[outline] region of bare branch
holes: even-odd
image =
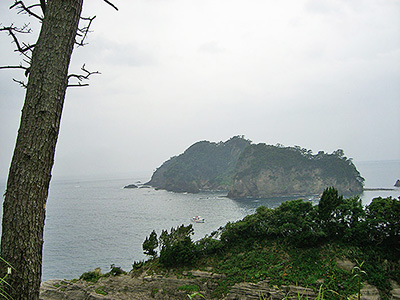
[[[116,10],[118,11],[118,9],[114,4],[107,0],[104,0],[104,2],[105,2],[111,6]]]
[[[87,25],[81,28],[78,28],[77,35],[77,36],[81,37],[81,39],[78,43],[78,41],[74,42],[79,46],[83,46],[86,45],[85,42],[85,40],[87,36],[90,31],[90,27],[93,21],[96,17],[97,16],[92,16],[94,17],[90,17],[84,18],[86,17],[81,17],[81,20],[87,21],[88,23]]]
[[[18,13],[26,13],[42,21],[43,19],[43,18],[32,11],[31,8],[36,6],[38,5],[33,5],[28,7],[26,6],[25,5],[23,1],[15,1],[15,2],[11,7],[10,5],[10,9],[16,8],[19,9]]]
[[[17,50],[14,50],[21,53],[30,59],[30,58],[25,52],[29,50],[31,50],[36,46],[23,43],[22,47],[17,37],[16,33],[24,34],[31,33],[31,29],[29,28],[29,24],[25,24],[22,28],[19,28],[12,25],[8,27],[6,27],[0,28],[0,31],[7,31],[9,35],[13,38],[14,43],[16,44]]]
[[[101,73],[97,71],[93,72],[89,71],[85,68],[85,63],[81,68],[81,70],[85,73],[83,74],[72,74],[68,75],[68,80],[72,78],[76,78],[78,81],[78,83],[76,84],[68,84],[68,87],[82,87],[90,85],[88,84],[82,84],[81,81],[85,80],[89,80],[89,77],[92,75],[97,74],[101,74]]]
[[[0,69],[24,69],[26,72],[29,68],[30,67],[25,67],[21,65],[17,65],[19,66],[0,66]]]
[[[25,82],[18,80],[17,80],[13,78],[13,81],[17,83],[22,87],[25,89],[27,88],[27,84],[26,86]]]
[[[82,84],[79,82],[76,84],[68,84],[67,87],[85,87],[90,85],[88,84]]]

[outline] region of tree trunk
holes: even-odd
[[[73,49],[82,7],[83,0],[48,0],[46,11],[38,41],[33,51],[30,71],[24,105],[22,112],[20,126],[9,173],[3,207],[3,213],[1,247],[1,256],[13,266],[12,274],[6,279],[10,286],[3,286],[14,300],[38,300],[42,270],[43,231],[45,218],[45,209],[54,158],[65,94],[68,82],[68,69]],[[3,275],[5,268],[4,263],[0,268]]]

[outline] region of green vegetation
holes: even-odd
[[[362,192],[364,180],[350,159],[344,156],[343,150],[339,149],[330,154],[321,151],[314,155],[311,151],[298,146],[292,147],[284,147],[280,145],[253,144],[242,136],[236,136],[225,142],[215,143],[204,141],[197,142],[188,148],[183,154],[173,157],[164,163],[154,173],[148,184],[156,188],[177,192],[188,192],[195,193],[205,190],[224,190],[229,191],[228,196],[232,198],[243,198],[247,197],[260,198],[279,195],[320,194],[326,186],[335,186],[342,194],[358,194]]]
[[[200,298],[198,297],[205,299],[205,298],[201,293],[197,292],[190,294],[187,295],[190,300],[197,298]]]
[[[146,236],[146,239],[142,245],[143,250],[146,255],[153,256],[153,257],[157,256],[157,251],[155,250],[158,246],[158,241],[156,232],[153,229],[153,231],[148,238]]]
[[[195,246],[190,236],[192,235],[194,231],[192,225],[186,226],[182,225],[176,228],[171,228],[170,234],[165,230],[163,230],[160,236],[160,243],[161,247],[159,260],[161,264],[167,267],[181,266],[186,265],[190,265],[195,257]]]
[[[153,175],[151,180],[148,184],[158,188],[164,189],[177,192],[191,192],[196,193],[203,189],[227,189],[232,183],[233,172],[240,154],[251,142],[242,136],[236,136],[225,142],[214,143],[206,141],[201,141],[196,143],[191,146],[182,154],[172,158],[164,163]]]
[[[95,291],[97,294],[106,295],[109,293],[104,290],[106,288],[103,286],[98,287],[100,288],[95,289]]]
[[[151,296],[154,298],[157,293],[158,293],[159,289],[157,288],[153,288],[151,292]]]
[[[190,236],[194,233],[191,225],[172,228],[170,232],[163,231],[160,237],[160,258],[151,261],[147,268],[158,268],[167,272],[171,268],[195,267],[201,269],[210,266],[214,272],[227,275],[219,280],[216,295],[225,294],[236,282],[257,282],[268,278],[271,285],[281,286],[286,285],[296,285],[313,288],[317,292],[321,287],[320,296],[330,299],[344,299],[360,292],[361,282],[367,282],[377,287],[385,300],[390,290],[390,279],[400,282],[400,200],[391,198],[377,198],[364,208],[361,204],[361,200],[357,197],[347,199],[339,195],[336,189],[328,188],[323,193],[320,204],[315,206],[301,200],[289,201],[274,209],[259,207],[256,212],[239,221],[230,223],[197,242],[192,242]],[[354,263],[352,270],[341,268],[339,262],[344,260],[349,260]]]
[[[308,193],[311,194],[320,194],[325,187],[333,185],[342,193],[355,195],[362,192],[364,180],[350,159],[344,156],[343,150],[336,150],[331,154],[327,154],[321,151],[314,155],[311,150],[298,147],[284,147],[280,145],[276,146],[263,144],[252,144],[241,153],[234,171],[233,183],[228,196],[235,198],[245,197],[249,196],[259,198],[281,195],[291,195]]]
[[[3,272],[6,274],[2,277],[0,277],[0,298],[8,300],[8,299],[12,299],[10,295],[7,293],[6,288],[10,286],[8,282],[7,281],[7,277],[11,274],[13,269],[14,269],[8,262],[1,257],[0,256],[0,261],[4,263],[3,265],[7,266],[7,272]]]
[[[105,277],[114,276],[118,276],[126,273],[127,272],[123,271],[121,267],[116,267],[113,263],[110,267],[110,271],[108,273],[102,274],[100,268],[98,268],[93,271],[86,272],[81,275],[79,279],[94,283],[97,283],[100,278]]]
[[[200,291],[200,287],[197,285],[186,285],[178,287],[178,290],[180,290],[192,293]]]

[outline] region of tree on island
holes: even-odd
[[[7,278],[8,284],[1,287],[11,299],[38,300],[42,270],[43,231],[45,218],[45,210],[59,129],[65,95],[68,86],[86,86],[80,82],[95,73],[82,66],[83,75],[75,74],[67,75],[73,49],[76,44],[83,45],[90,26],[94,18],[81,18],[83,0],[40,0],[40,3],[26,6],[23,1],[16,1],[11,7],[39,20],[42,26],[36,44],[30,45],[19,41],[18,36],[24,33],[30,33],[29,24],[20,28],[13,25],[0,28],[11,36],[24,62],[17,66],[4,66],[0,69],[23,69],[28,80],[26,84],[22,81],[13,79],[27,89],[17,139],[9,172],[3,206],[1,257],[12,265],[12,271]],[[2,278],[6,272],[7,266],[3,261],[0,267]],[[78,84],[70,84],[70,79],[78,79]],[[80,19],[87,23],[79,28]],[[116,8],[110,1],[103,1]],[[77,35],[80,41],[76,41]]]

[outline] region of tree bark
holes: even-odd
[[[45,209],[50,181],[64,100],[68,81],[68,70],[82,7],[83,0],[48,0],[39,38],[32,54],[31,66],[25,99],[16,143],[7,181],[7,189],[4,197],[1,245],[1,256],[13,266],[12,274],[6,278],[10,286],[3,286],[14,300],[38,300],[42,270],[43,231],[45,219]],[[3,274],[6,268],[4,264],[0,267]]]

